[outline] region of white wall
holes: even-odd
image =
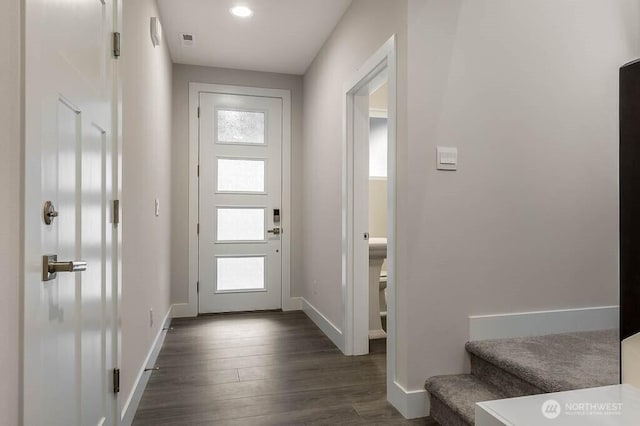
[[[386,82],[371,94],[370,93],[369,101],[369,105],[371,109],[388,111],[388,83]]]
[[[171,86],[172,68],[170,56],[165,42],[155,49],[151,43],[149,29],[150,17],[160,15],[155,0],[124,1],[123,43],[121,60],[123,85],[123,176],[122,217],[123,247],[122,251],[123,267],[122,300],[122,392],[123,402],[130,395],[135,379],[160,328],[170,305],[170,274],[171,174],[171,107],[172,99]],[[154,213],[154,198],[160,198],[160,216],[156,217]],[[150,325],[150,309],[154,309],[154,325]]]
[[[189,98],[189,82],[233,85],[290,90],[292,106],[292,206],[293,212],[281,212],[286,215],[292,213],[291,287],[293,296],[298,296],[301,279],[301,249],[303,236],[300,216],[302,192],[301,178],[302,172],[302,76],[279,74],[175,64],[173,68],[173,141],[171,157],[172,179],[172,248],[171,258],[172,303],[186,303],[188,299],[188,214],[189,210],[188,197],[189,157],[189,124],[188,120]]]
[[[359,67],[396,32],[398,39],[398,67],[400,76],[404,75],[406,60],[406,22],[407,18],[406,1],[368,0],[354,0],[304,76],[304,91],[303,200],[302,216],[304,233],[303,252],[302,295],[338,327],[342,327],[341,254],[341,176],[342,160],[341,156],[344,96],[344,86]],[[402,152],[406,143],[404,103],[400,102],[399,107],[398,143]],[[405,99],[405,78],[399,78],[399,99]]]
[[[388,237],[387,181],[388,169],[387,165],[388,133],[386,119],[378,118],[370,118],[369,139],[369,227],[370,236],[374,238],[381,237]],[[369,96],[369,106],[375,113],[388,112],[388,84],[386,83]],[[386,273],[386,261],[382,271]],[[384,126],[380,126],[383,123],[379,120],[384,120]]]
[[[388,139],[387,118],[371,117],[369,129],[369,204],[368,214],[369,218],[368,225],[370,236],[375,238],[388,236],[388,229],[387,188],[388,184],[387,177],[388,173],[387,166],[388,160],[387,156],[388,144]],[[370,97],[373,100],[375,93]],[[374,105],[370,100],[370,106]],[[384,104],[386,110],[386,100]]]
[[[382,178],[369,178],[369,233],[372,238],[388,238],[388,232],[387,195],[387,188],[388,184],[387,179]]]
[[[409,389],[421,389],[425,378],[435,374],[460,373],[467,368],[463,346],[468,337],[468,315],[476,315],[618,304],[618,197],[617,176],[618,134],[618,66],[640,55],[638,27],[639,6],[637,1],[563,0],[409,0],[409,134],[407,164],[408,206],[399,213],[399,233],[408,236],[399,256],[399,268],[406,272],[398,299],[398,346],[406,352],[400,355],[399,381]],[[458,172],[435,171],[436,145],[458,146],[460,159]]]
[[[387,118],[381,117],[369,117],[369,178],[386,178],[388,174],[388,127]]]
[[[22,183],[22,79],[21,72],[22,44],[21,35],[22,25],[21,0],[7,0],[3,4],[0,20],[0,97],[0,198],[2,206],[0,210],[0,268],[2,275],[0,282],[0,364],[3,368],[3,377],[0,383],[0,425],[12,426],[18,424],[19,414],[20,331],[21,313],[20,283],[22,266],[21,265]]]

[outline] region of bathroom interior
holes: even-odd
[[[369,206],[369,300],[369,331],[370,351],[384,351],[386,347],[386,305],[387,271],[386,265],[388,228],[387,199],[387,164],[388,134],[387,121],[388,107],[387,84],[385,83],[371,94],[369,98]]]

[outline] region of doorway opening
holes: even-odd
[[[369,346],[379,348],[386,342],[386,328],[387,268],[388,206],[388,99],[388,84],[386,80],[382,85],[371,93],[369,98],[368,193],[369,265]]]
[[[343,234],[342,255],[345,355],[361,355],[369,353],[371,341],[386,337],[387,367],[387,394],[389,395],[395,381],[396,348],[395,339],[396,213],[396,36],[392,36],[379,50],[364,63],[345,87],[345,97],[343,159]]]

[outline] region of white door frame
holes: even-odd
[[[116,200],[122,200],[123,182],[122,184],[123,142],[123,81],[121,71],[120,60],[113,61],[114,92],[113,97],[113,111],[114,129],[113,154],[114,196]],[[113,309],[115,334],[113,338],[115,361],[118,369],[122,370],[122,329],[121,325],[122,285],[122,226],[119,222],[113,229],[113,276],[115,281],[113,285]],[[114,5],[117,9],[114,13],[114,32],[121,34],[123,29],[123,23],[124,15],[123,0],[114,0]],[[122,421],[125,402],[119,391],[116,395],[116,418]],[[122,218],[120,202],[113,208],[115,214]],[[116,213],[115,208],[120,209]]]
[[[282,311],[300,309],[300,303],[298,299],[291,297],[291,222],[292,211],[291,194],[291,95],[289,90],[279,89],[272,89],[190,82],[189,87],[189,249],[189,290],[188,303],[174,305],[173,317],[196,317],[198,313],[199,249],[197,228],[198,224],[198,207],[199,203],[198,186],[199,142],[198,110],[199,104],[199,96],[201,92],[277,98],[282,99],[283,110],[282,115],[283,124],[282,129],[282,223]]]
[[[343,116],[343,144],[342,148],[343,168],[342,197],[342,274],[344,338],[346,355],[368,354],[369,332],[368,300],[369,287],[368,278],[368,257],[356,252],[355,247],[356,238],[362,241],[363,237],[360,231],[368,220],[365,215],[368,209],[358,209],[369,196],[362,191],[354,191],[356,165],[355,158],[361,158],[361,152],[367,152],[368,142],[369,111],[368,96],[361,95],[361,91],[375,86],[377,80],[386,77],[388,84],[388,185],[387,207],[388,211],[387,266],[387,389],[394,384],[396,372],[396,224],[396,142],[397,120],[396,92],[397,88],[396,73],[396,39],[394,35],[361,66],[345,86],[344,93],[345,98]]]

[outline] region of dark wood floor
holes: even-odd
[[[319,329],[301,312],[267,312],[208,316],[186,320],[174,320],[157,361],[160,370],[153,372],[134,421],[134,425],[314,425],[361,424],[393,424],[436,425],[428,419],[406,420],[385,401],[385,352],[377,349],[371,355],[356,357],[345,357]]]

